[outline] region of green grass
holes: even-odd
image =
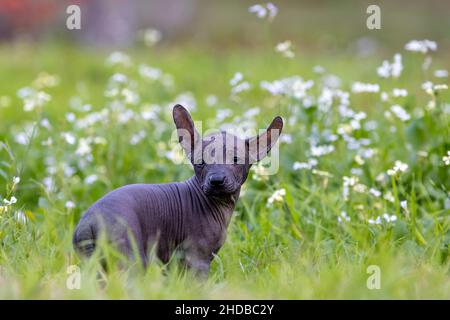
[[[95,52],[80,48],[48,45],[32,46],[23,44],[0,49],[0,97],[6,97],[0,111],[0,200],[16,196],[19,201],[0,213],[0,298],[114,298],[162,299],[229,298],[419,299],[428,298],[448,299],[450,295],[450,262],[449,167],[441,160],[450,148],[448,107],[450,102],[448,90],[431,97],[419,86],[428,78],[436,83],[447,82],[432,77],[431,69],[450,68],[448,59],[436,57],[430,71],[422,72],[423,55],[402,51],[404,70],[399,80],[380,80],[375,71],[383,59],[391,60],[394,53],[358,59],[347,53],[334,55],[301,53],[293,60],[287,60],[269,50],[228,51],[223,52],[185,47],[151,51],[137,48],[127,52],[134,62],[132,67],[107,67],[104,62],[109,52]],[[155,262],[145,271],[132,267],[127,271],[114,269],[102,274],[96,260],[81,263],[71,247],[72,232],[81,214],[95,201],[110,190],[128,183],[158,183],[186,179],[194,172],[188,165],[175,165],[165,155],[173,128],[170,112],[178,94],[189,91],[196,98],[198,108],[192,113],[195,120],[202,120],[204,129],[217,126],[216,110],[230,108],[234,114],[226,122],[242,116],[251,107],[259,106],[261,110],[254,119],[259,127],[265,127],[275,115],[282,115],[287,123],[284,132],[292,136],[292,143],[280,143],[280,168],[277,174],[261,182],[252,171],[229,227],[228,239],[214,261],[209,281],[201,283],[175,266],[163,275],[164,267]],[[354,158],[358,150],[349,150],[341,135],[335,142],[325,142],[322,136],[320,144],[332,144],[336,151],[318,158],[317,170],[327,172],[326,176],[311,170],[293,170],[293,163],[307,161],[309,154],[309,136],[328,130],[333,134],[350,120],[339,117],[337,100],[328,112],[321,112],[314,106],[308,109],[295,99],[271,95],[259,88],[259,82],[295,75],[316,81],[310,92],[316,99],[321,93],[321,77],[312,71],[316,64],[341,78],[342,90],[349,91],[352,83],[358,81],[380,84],[382,91],[390,92],[394,88],[408,88],[409,96],[387,103],[381,101],[379,93],[350,94],[351,109],[368,114],[361,124],[375,119],[379,125],[373,132],[361,128],[348,134],[356,139],[369,138],[375,155],[360,165]],[[108,119],[83,128],[77,127],[66,119],[66,112],[73,112],[79,120],[89,113],[73,109],[70,104],[92,104],[92,111],[111,110],[112,99],[103,95],[109,79],[114,72],[124,73],[136,83],[129,86],[140,94],[140,102],[111,112]],[[37,86],[32,82],[42,70],[59,78],[58,86],[42,89],[52,96],[52,100],[31,112],[23,112],[23,102],[16,95],[17,90],[26,86]],[[359,183],[393,196],[392,201],[363,192],[351,191],[348,201],[343,198],[343,176],[352,176],[352,168],[360,168]],[[140,62],[160,68],[174,78],[174,88],[140,78],[136,70]],[[237,71],[241,71],[254,88],[239,95],[239,99],[230,99],[230,80]],[[67,290],[67,267],[77,264],[81,269],[81,290]],[[381,271],[381,290],[369,290],[366,285],[368,265],[378,265]],[[92,161],[81,161],[85,156],[76,155],[79,138],[102,137],[91,145]],[[411,120],[405,122],[383,116],[392,104],[399,104],[411,114]],[[157,121],[145,120],[139,115],[144,104],[158,104],[161,109]],[[385,174],[398,159],[410,166],[405,173],[393,179]],[[17,135],[29,125],[34,131],[31,143],[23,145],[16,142]],[[369,224],[368,220],[384,213],[397,216],[395,223]],[[267,206],[267,199],[279,188],[286,188],[286,195],[282,202]],[[125,123],[119,123],[118,117],[129,109],[139,116]],[[130,144],[131,136],[143,129],[146,135],[137,145]],[[78,142],[71,146],[61,136],[61,132],[71,132]],[[213,93],[219,99],[216,106],[206,106],[205,99]],[[45,177],[52,177],[55,187],[47,191],[43,183]],[[51,130],[34,124],[44,118],[50,120]],[[86,184],[83,179],[95,173],[99,179],[92,184]],[[436,98],[436,106],[432,111],[425,108],[431,98]],[[338,222],[341,211],[345,211],[352,220]],[[15,217],[20,210],[27,218],[25,225]],[[65,208],[68,200],[75,202],[75,209]],[[20,176],[21,182],[13,186],[13,176]],[[49,138],[53,139],[50,147],[41,144]],[[402,200],[407,200],[407,211],[399,205]],[[385,180],[376,179],[383,172]],[[68,175],[67,165],[74,169]]]

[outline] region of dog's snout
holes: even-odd
[[[212,186],[222,186],[224,184],[225,180],[225,175],[219,174],[214,174],[210,176],[209,181]]]

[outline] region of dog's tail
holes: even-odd
[[[84,219],[83,220],[84,216],[80,221],[75,230],[73,237],[73,245],[76,252],[82,257],[90,257],[93,253],[95,249],[96,245],[97,236],[96,232],[95,227],[92,223],[92,219]]]

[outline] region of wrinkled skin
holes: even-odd
[[[75,250],[83,257],[88,257],[94,252],[100,232],[104,232],[108,240],[130,259],[136,259],[134,247],[139,253],[139,257],[146,267],[148,260],[148,251],[155,247],[157,257],[166,264],[176,249],[180,252],[184,264],[200,275],[207,276],[214,254],[218,252],[225,240],[227,227],[238,199],[241,186],[245,182],[251,165],[265,156],[276,142],[283,125],[282,118],[276,117],[265,133],[250,139],[243,140],[227,133],[222,132],[207,136],[202,140],[195,128],[189,113],[184,107],[178,105],[174,107],[173,114],[180,142],[194,167],[195,175],[186,181],[162,184],[132,184],[114,190],[100,199],[89,208],[80,220],[75,230],[73,241]]]

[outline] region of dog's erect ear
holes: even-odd
[[[281,133],[283,126],[283,121],[281,116],[275,117],[270,125],[265,132],[257,136],[247,139],[246,142],[248,150],[249,163],[252,164],[264,158],[270,151],[277,141]]]
[[[195,128],[194,123],[188,111],[182,105],[176,104],[173,109],[173,117],[177,130],[178,138],[181,145],[190,159],[193,156],[195,147],[200,140],[200,136]]]

